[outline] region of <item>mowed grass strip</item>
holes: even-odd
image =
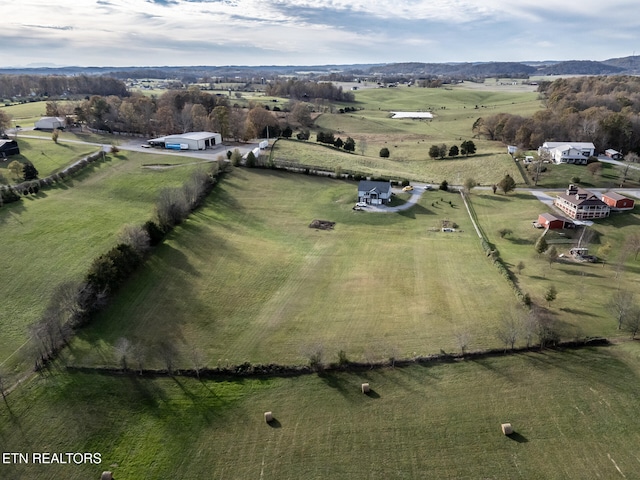
[[[635,414],[640,387],[639,346],[634,342],[607,348],[537,352],[445,364],[262,380],[247,379],[230,382],[199,381],[180,377],[150,380],[131,376],[108,377],[99,375],[54,373],[37,379],[10,395],[0,417],[0,438],[5,452],[100,452],[101,465],[0,465],[2,478],[93,478],[104,470],[113,470],[115,478],[258,478],[269,479],[382,478],[501,479],[524,478],[567,479],[634,477],[638,463],[637,446],[640,441],[640,421]],[[501,434],[500,423],[511,422],[516,433],[509,438]],[[263,412],[272,411],[276,420],[270,425],[264,423]],[[362,395],[359,387],[364,382],[371,384],[371,395]]]
[[[458,330],[468,330],[473,338],[470,348],[495,346],[496,304],[511,308],[517,302],[511,289],[486,259],[458,194],[435,191],[426,193],[418,205],[405,213],[383,214],[353,211],[357,183],[261,170],[235,169],[215,190],[204,207],[174,231],[136,276],[123,287],[110,306],[74,343],[74,362],[81,364],[114,364],[117,360],[112,347],[122,336],[149,349],[148,366],[162,366],[161,351],[169,343],[178,354],[180,365],[189,366],[189,351],[200,350],[209,366],[250,363],[306,364],[310,352],[322,347],[325,361],[336,361],[338,351],[343,349],[352,360],[384,360],[393,354],[402,357],[457,350],[454,335]],[[307,226],[314,218],[337,222],[334,231],[318,231]],[[443,219],[457,223],[461,232],[441,233]]]
[[[44,310],[54,289],[64,281],[80,281],[93,259],[113,246],[120,228],[126,224],[142,224],[154,216],[154,204],[160,188],[181,186],[195,166],[158,171],[142,168],[142,164],[159,160],[158,156],[149,154],[122,153],[117,156],[107,156],[105,161],[96,162],[65,182],[54,187],[41,190],[36,196],[25,197],[19,202],[8,204],[0,208],[0,234],[2,238],[2,271],[10,280],[0,285],[2,304],[0,347],[0,363],[28,338],[28,325],[36,321]]]

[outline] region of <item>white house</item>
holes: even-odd
[[[42,117],[37,121],[35,122],[34,127],[35,130],[48,130],[63,129],[66,124],[66,119],[63,117]]]
[[[208,148],[211,148],[222,143],[222,138],[219,133],[207,132],[189,132],[187,133],[170,135],[149,140],[148,143],[153,146],[159,146],[167,149],[182,150],[204,150]]]
[[[587,164],[588,157],[595,155],[595,147],[593,143],[589,142],[545,142],[538,150],[538,154],[542,155],[544,151],[548,152],[552,161],[557,164],[567,163],[572,164]]]

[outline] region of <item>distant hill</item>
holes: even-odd
[[[0,68],[0,74],[55,75],[106,75],[122,79],[127,78],[148,78],[177,79],[194,77],[245,78],[265,77],[287,75],[326,77],[334,75],[366,75],[389,76],[473,78],[501,77],[524,78],[534,75],[595,75],[640,74],[640,55],[610,59],[602,62],[586,60],[563,61],[489,62],[432,63],[412,62],[377,64],[322,65],[254,66],[229,65],[225,66],[177,66],[129,67],[50,67]]]

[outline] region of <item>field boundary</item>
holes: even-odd
[[[322,365],[304,365],[252,364],[248,362],[234,366],[196,369],[142,369],[107,367],[93,367],[77,365],[66,365],[65,370],[69,372],[89,373],[113,376],[122,376],[133,375],[145,378],[180,377],[188,377],[202,379],[227,380],[245,378],[275,378],[300,376],[314,374],[348,372],[354,373],[385,368],[400,368],[415,365],[421,365],[425,366],[446,363],[508,356],[531,352],[541,352],[545,350],[571,350],[594,347],[607,347],[616,344],[605,337],[588,337],[582,340],[575,340],[560,342],[550,345],[535,345],[510,349],[495,349],[483,350],[461,353],[443,353],[404,359],[391,358],[385,361],[369,362],[355,362],[347,361]]]

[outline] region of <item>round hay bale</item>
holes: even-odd
[[[369,383],[363,383],[361,386],[362,393],[364,394],[368,394],[370,391],[370,387]]]
[[[264,413],[264,418],[267,423],[270,423],[272,420],[273,422],[273,415],[271,411],[268,411]]]
[[[511,424],[509,423],[503,423],[502,425],[501,423],[501,428],[504,435],[509,435],[513,433],[513,428]]]
[[[101,480],[113,480],[113,476],[111,471],[104,471],[101,476]]]

